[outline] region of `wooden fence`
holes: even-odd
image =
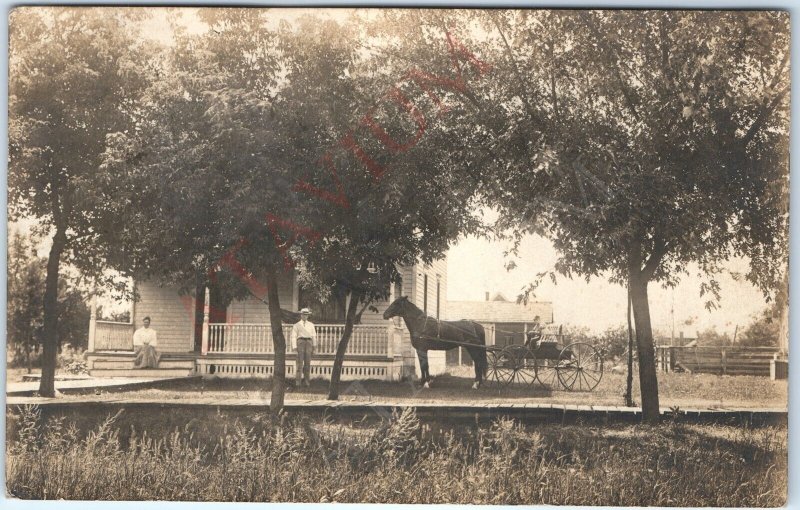
[[[721,375],[747,375],[770,376],[770,363],[778,352],[776,348],[707,346],[695,347],[665,347],[657,347],[657,363],[663,371],[683,371],[693,373],[709,373]]]

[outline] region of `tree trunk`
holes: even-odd
[[[31,353],[32,347],[28,344],[27,343],[24,347],[25,357],[26,360],[27,374],[31,374],[32,372],[32,364]]]
[[[55,397],[54,381],[57,361],[58,340],[58,286],[60,263],[60,259],[65,249],[67,240],[65,230],[57,229],[54,236],[47,263],[47,270],[43,303],[44,312],[43,323],[43,347],[41,359],[42,372],[40,381],[39,394],[44,397]]]
[[[647,287],[648,283],[647,279],[642,277],[641,272],[631,271],[629,275],[629,286],[634,317],[639,365],[639,376],[643,416],[643,421],[649,423],[657,423],[660,419],[660,411],[655,361],[655,355],[650,316]]]
[[[347,312],[345,326],[342,336],[337,346],[330,382],[328,400],[338,400],[338,390],[344,358],[350,338],[351,338],[355,320],[357,314],[356,312],[359,303],[363,297],[363,293],[359,291],[353,291],[351,295],[350,301]]]
[[[627,288],[627,313],[628,335],[628,346],[627,369],[627,375],[625,399],[626,406],[631,407],[634,405],[632,393],[633,369],[633,333],[631,313],[632,313],[631,308],[632,308],[630,287]]]
[[[276,268],[272,265],[268,265],[266,273],[267,292],[268,300],[268,305],[274,350],[274,370],[270,406],[270,410],[274,413],[282,409],[284,405],[286,382],[286,343],[282,328],[280,303],[278,292]]]

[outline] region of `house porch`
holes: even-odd
[[[188,373],[229,377],[271,377],[274,370],[274,350],[268,307],[260,299],[250,298],[226,304],[215,300],[214,292],[201,287],[192,295],[182,294],[175,288],[150,281],[135,282],[139,300],[132,304],[130,323],[97,320],[94,303],[91,312],[88,355],[90,374],[112,375],[111,371],[126,371],[125,378],[144,373],[133,369],[133,333],[145,316],[150,317],[152,326],[158,333],[158,349],[169,370],[184,370]],[[427,268],[412,266],[402,268],[403,280],[391,287],[388,300],[373,302],[374,309],[363,311],[360,324],[355,325],[345,356],[342,378],[399,380],[419,374],[419,364],[407,330],[400,319],[384,320],[382,314],[396,296],[407,295],[422,308],[437,316],[445,312],[439,308],[445,287],[443,277],[446,268],[442,262]],[[336,348],[344,330],[343,317],[345,302],[339,299],[334,306],[315,303],[304,294],[295,274],[285,273],[280,276],[277,287],[280,300],[288,308],[295,310],[308,305],[314,312],[317,339],[311,369],[312,377],[330,377]],[[429,356],[431,375],[446,371],[445,351],[430,351]],[[294,377],[295,355],[291,352],[286,352],[287,376]],[[283,325],[283,332],[288,344],[291,325]]]
[[[199,352],[163,352],[159,369],[133,369],[133,335],[135,324],[97,320],[93,309],[90,321],[89,346],[87,358],[90,375],[128,377],[178,376],[195,374],[225,377],[271,377],[274,373],[274,350],[271,325],[262,323],[238,324],[209,322],[207,314],[202,326],[202,344]],[[342,379],[376,379],[397,381],[414,376],[416,358],[405,340],[407,333],[405,327],[394,321],[384,321],[385,325],[363,324],[355,325],[346,352],[342,372]],[[312,377],[328,378],[331,374],[337,345],[344,328],[344,324],[316,324],[318,336],[311,368]],[[289,350],[286,354],[286,377],[295,377],[295,354]],[[283,325],[283,332],[288,345],[292,325]]]

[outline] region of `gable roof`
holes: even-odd
[[[552,302],[540,301],[530,301],[526,306],[512,301],[447,301],[447,316],[448,320],[469,319],[477,322],[496,323],[531,323],[538,314],[542,323],[553,323],[553,307]]]

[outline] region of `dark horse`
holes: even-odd
[[[416,349],[422,373],[423,384],[426,388],[430,379],[427,350],[449,350],[462,346],[467,349],[474,362],[475,374],[475,382],[472,388],[477,388],[481,384],[488,365],[485,347],[485,332],[483,326],[473,321],[466,320],[454,321],[441,321],[428,316],[404,295],[392,302],[383,315],[385,320],[397,316],[402,317],[410,333],[412,345]],[[474,347],[458,344],[474,344]]]

